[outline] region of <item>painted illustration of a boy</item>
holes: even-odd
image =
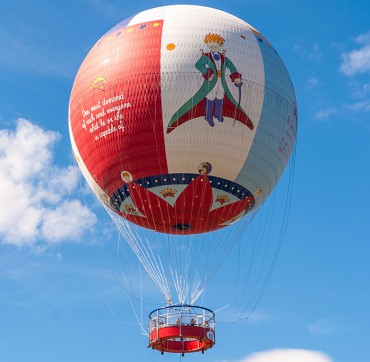
[[[224,43],[224,39],[219,34],[210,33],[205,36],[204,41],[210,51],[202,54],[195,66],[204,79],[203,84],[196,94],[183,105],[172,117],[168,125],[167,133],[169,133],[177,127],[187,121],[204,115],[205,119],[211,127],[215,127],[214,118],[220,122],[224,122],[224,116],[229,117],[246,125],[252,130],[254,125],[240,105],[240,100],[242,81],[242,74],[238,72],[232,61],[221,52],[221,48]],[[239,98],[237,102],[228,87],[226,80],[227,71],[231,80],[238,89],[239,93]]]

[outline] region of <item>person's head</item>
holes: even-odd
[[[210,163],[208,162],[203,162],[199,165],[198,166],[198,171],[201,175],[205,175],[210,173],[212,171],[212,167]]]
[[[102,202],[103,200],[103,203],[109,206],[110,204],[110,199],[108,195],[106,193],[102,192],[100,194],[100,198]]]
[[[132,181],[132,175],[127,171],[122,171],[121,173],[121,177],[124,182],[128,183]]]
[[[206,35],[204,39],[204,42],[207,46],[212,52],[216,53],[220,52],[222,46],[224,42],[224,40],[220,35],[212,33],[210,33]]]

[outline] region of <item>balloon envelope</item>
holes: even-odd
[[[119,23],[109,31],[94,45],[78,71],[70,98],[69,119],[70,135],[75,156],[85,177],[99,199],[118,215],[138,225],[161,232],[172,234],[201,233],[220,229],[233,223],[262,204],[272,191],[280,178],[293,150],[297,127],[297,114],[295,93],[288,72],[274,48],[256,29],[236,17],[221,11],[199,6],[177,5],[157,8],[144,11]]]

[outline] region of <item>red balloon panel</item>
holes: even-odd
[[[160,83],[160,56],[162,29],[163,21],[155,21],[120,29],[103,37],[93,48],[84,61],[76,78],[71,97],[70,119],[73,136],[81,156],[90,173],[100,187],[110,194],[117,190],[122,184],[121,174],[122,170],[129,170],[135,180],[150,175],[168,173],[164,144]]]

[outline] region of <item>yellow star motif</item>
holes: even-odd
[[[161,25],[159,24],[161,23],[157,22],[152,25],[155,27],[157,27]]]
[[[133,30],[133,28],[128,28],[127,32],[132,32]]]

